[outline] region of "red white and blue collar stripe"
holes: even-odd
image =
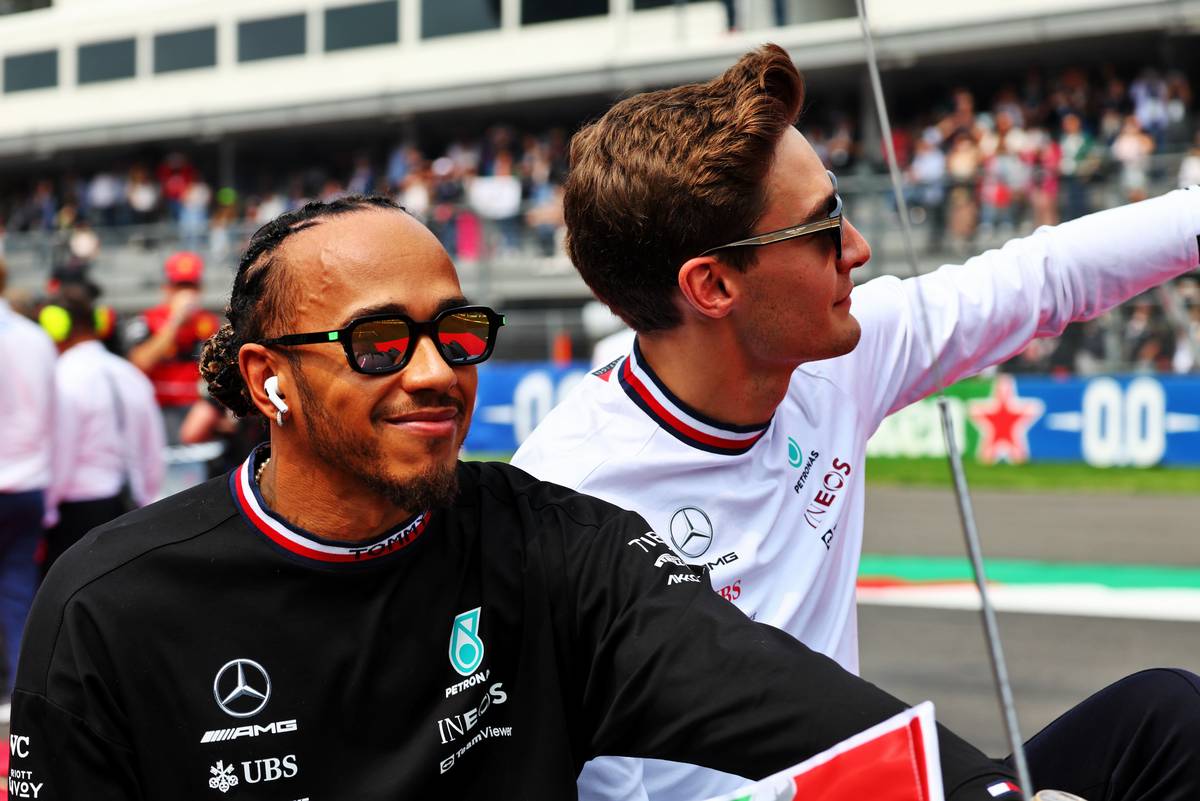
[[[262,497],[253,476],[261,449],[257,449],[230,475],[231,489],[236,504],[250,525],[283,549],[303,557],[327,563],[358,563],[390,555],[399,552],[418,539],[427,527],[431,514],[428,510],[418,514],[388,532],[369,542],[347,543],[328,540],[290,525],[270,511]]]
[[[770,425],[770,421],[752,425],[734,425],[715,420],[690,408],[674,395],[653,372],[642,354],[636,338],[633,351],[616,370],[619,382],[630,399],[666,431],[683,442],[698,449],[722,455],[739,455],[747,452],[761,439]]]
[[[1017,785],[1010,781],[1003,781],[988,785],[986,789],[989,794],[992,798],[1001,798],[1006,796],[1013,795],[1020,797],[1021,791]]]

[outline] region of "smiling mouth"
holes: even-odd
[[[458,429],[460,414],[458,409],[451,407],[423,409],[398,415],[389,416],[382,419],[383,423],[415,436],[438,438],[454,435]]]

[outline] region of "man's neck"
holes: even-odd
[[[756,362],[739,347],[728,328],[697,329],[682,325],[668,331],[637,336],[640,350],[649,367],[673,394],[694,410],[722,422],[734,425],[754,425],[768,421],[785,396],[793,368],[788,366],[765,366]]]
[[[357,542],[370,540],[402,523],[418,510],[403,510],[363,486],[361,482],[348,477],[342,479],[325,468],[307,467],[280,443],[273,440],[270,458],[262,472],[259,488],[269,508],[291,524],[329,540],[349,542]]]

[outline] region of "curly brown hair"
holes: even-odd
[[[748,235],[763,212],[766,200],[764,182],[780,137],[798,119],[804,96],[803,79],[785,50],[770,43],[749,53],[713,81],[636,95],[621,102],[576,134],[571,143],[571,170],[565,188],[564,205],[569,256],[594,294],[637,332],[671,329],[681,320],[675,301],[679,266],[705,250]],[[754,262],[753,248],[721,252],[720,259],[743,271]]]
[[[277,330],[291,317],[294,304],[287,294],[285,282],[286,271],[278,268],[278,249],[289,236],[317,224],[321,218],[372,208],[405,210],[388,197],[351,195],[328,202],[311,202],[296,210],[283,214],[259,228],[251,238],[239,264],[226,314],[228,320],[204,346],[200,361],[200,369],[212,397],[240,418],[257,411],[240,371],[238,355],[242,345],[280,334]],[[299,356],[286,349],[285,356],[295,364]]]

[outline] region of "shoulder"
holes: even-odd
[[[157,551],[162,551],[210,531],[238,514],[229,491],[227,476],[221,476],[129,513],[93,530],[56,562],[43,587],[60,594],[75,592],[91,583]]]
[[[123,516],[92,531],[57,560],[40,587],[31,610],[22,647],[23,690],[44,694],[51,676],[49,670],[65,630],[96,624],[90,617],[100,608],[125,608],[129,592],[135,585],[139,593],[153,593],[162,586],[147,580],[170,557],[175,547],[215,530],[236,514],[225,479],[217,478]],[[180,569],[178,563],[172,563],[172,569]]]
[[[600,499],[548,481],[543,481],[515,466],[494,462],[465,462],[460,465],[460,477],[463,481],[464,496],[477,495],[481,507],[480,512],[490,520],[507,515],[514,515],[525,520],[542,531],[547,524],[555,523],[565,528],[599,528],[620,517],[637,518],[634,514]]]
[[[145,374],[134,365],[126,359],[114,354],[109,354],[109,364],[124,386],[135,388],[137,392],[148,398],[153,399],[153,385]]]
[[[580,487],[602,465],[641,451],[657,429],[653,421],[625,397],[610,365],[589,375],[579,382],[545,418],[522,444],[512,459],[514,465],[533,474],[570,487]]]
[[[54,343],[45,331],[37,324],[17,313],[4,309],[0,309],[0,333],[7,337],[15,346],[27,351],[27,355],[41,355],[41,359],[20,360],[29,364],[46,364],[47,372],[51,372],[58,355]]]

